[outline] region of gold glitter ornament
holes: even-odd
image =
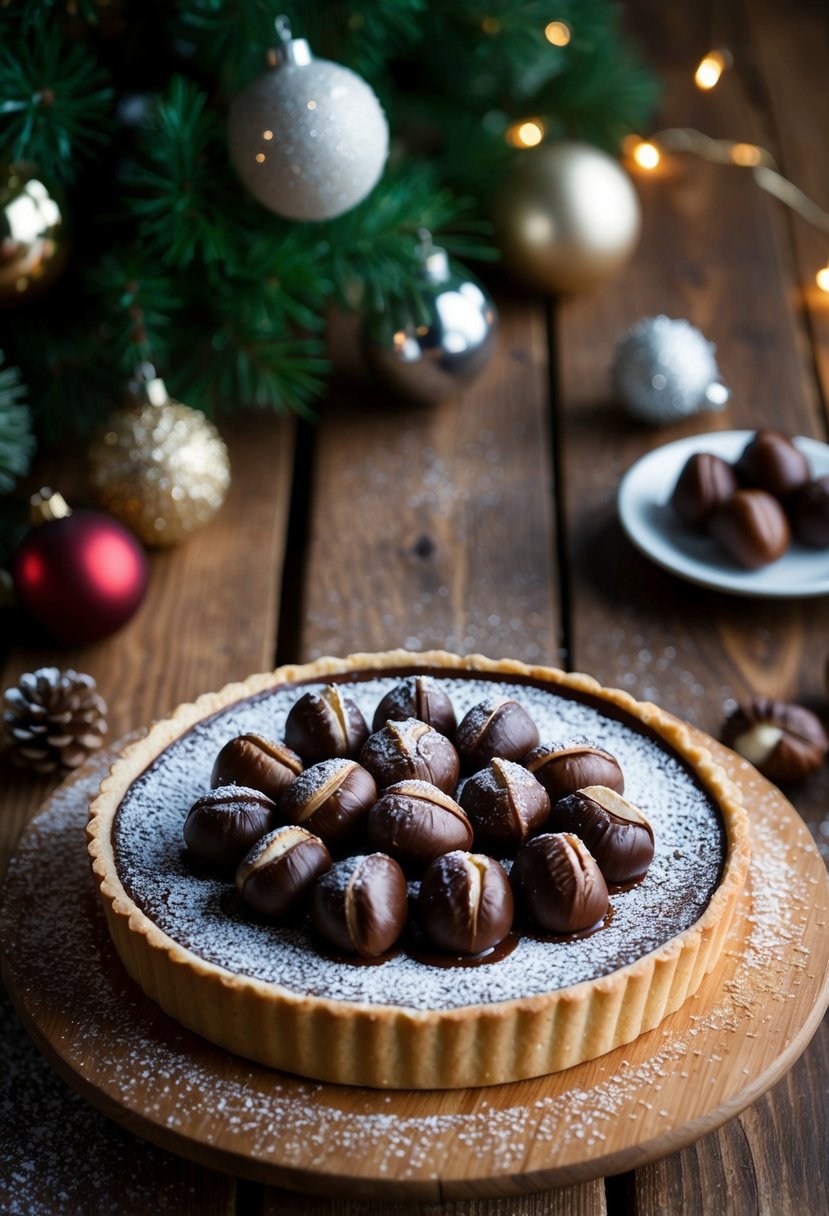
[[[129,387],[130,405],[112,415],[89,449],[90,482],[99,504],[131,528],[144,543],[157,547],[177,544],[211,520],[223,503],[230,484],[230,465],[226,447],[214,425],[201,413],[169,397],[165,386],[151,365],[142,363]]]
[[[314,58],[306,39],[292,39],[287,18],[275,19],[280,44],[269,58],[269,71],[252,81],[232,102],[228,124],[230,158],[245,185],[262,205],[287,219],[319,221],[333,218],[356,206],[373,188],[382,174],[388,152],[388,126],[382,109],[371,87],[351,69],[327,60]]]
[[[46,292],[60,276],[68,257],[68,238],[62,206],[51,187],[45,183],[40,174],[31,166],[0,166],[0,308],[17,306]]]

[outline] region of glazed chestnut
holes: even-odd
[[[524,764],[544,787],[553,803],[562,797],[590,785],[605,785],[621,794],[624,790],[624,777],[620,764],[613,755],[602,749],[588,744],[569,744],[561,746],[541,743],[524,758]]]
[[[260,840],[240,863],[236,875],[236,886],[245,904],[267,918],[277,920],[287,917],[304,905],[317,878],[331,867],[331,857],[323,841],[304,828],[294,825],[287,825],[275,829]]]
[[[804,455],[787,436],[778,431],[770,429],[760,429],[749,441],[733,467],[743,485],[764,490],[781,500],[789,498],[810,480],[809,463]]]
[[[786,785],[794,784],[817,770],[824,762],[829,751],[829,739],[820,721],[813,712],[800,705],[775,699],[756,697],[737,709],[727,718],[722,731],[722,740],[746,759],[773,782]]]
[[[388,692],[378,704],[373,721],[373,731],[378,731],[387,721],[400,721],[410,718],[415,718],[428,724],[441,734],[450,738],[454,735],[456,727],[456,715],[450,698],[435,679],[426,675],[418,675],[407,678]]]
[[[371,773],[380,789],[403,780],[421,780],[429,782],[448,793],[454,791],[459,775],[459,760],[457,752],[450,741],[427,724],[414,718],[401,721],[388,721],[385,726],[368,738],[360,754],[360,763]]]
[[[285,742],[309,764],[336,757],[356,758],[368,735],[368,727],[360,710],[353,700],[345,696],[336,684],[330,684],[320,691],[311,691],[303,695],[292,707],[287,717],[285,728]]]
[[[465,781],[459,800],[473,827],[476,843],[483,844],[493,849],[504,848],[508,850],[520,845],[545,822],[550,810],[550,799],[545,789],[527,769],[512,761],[494,758],[489,765]]]
[[[573,833],[580,837],[595,859],[607,883],[625,885],[640,879],[648,869],[654,854],[653,830],[641,811],[615,791],[604,786],[590,786],[557,801],[553,806],[549,823],[555,830]]]
[[[606,881],[596,861],[582,840],[572,833],[547,833],[530,840],[521,849],[512,868],[510,878],[517,904],[524,914],[547,932],[563,934],[583,931],[596,927],[608,912],[609,900]]]
[[[408,913],[407,886],[402,870],[396,861],[380,852],[369,855],[353,856],[336,863],[313,887],[310,910],[311,920],[318,933],[343,952],[369,958],[382,954],[396,942],[405,927]]]
[[[334,758],[306,768],[287,789],[281,803],[280,816],[285,822],[300,824],[320,837],[331,847],[341,842],[357,828],[377,798],[377,786],[371,774],[355,761],[344,758]]]
[[[250,733],[237,736],[226,743],[218,754],[212,771],[211,788],[227,785],[239,785],[260,790],[278,804],[285,789],[302,770],[303,764],[298,754],[283,744],[272,741],[258,734]]]
[[[471,846],[473,837],[472,827],[463,810],[449,795],[424,781],[412,780],[396,783],[385,790],[368,814],[368,837],[372,847],[388,853],[405,865],[423,867],[440,855],[456,849],[466,850]]]
[[[757,569],[782,557],[790,541],[790,529],[785,512],[776,498],[761,489],[738,490],[728,501],[714,510],[708,522],[709,531],[736,562],[748,569]]]
[[[488,856],[460,851],[452,851],[434,860],[423,875],[417,903],[417,917],[422,931],[430,943],[442,950],[453,954],[474,955],[490,949],[505,938],[512,928],[514,901],[509,880],[501,864]]]
[[[456,735],[456,746],[465,768],[472,771],[483,767],[496,757],[519,762],[539,741],[536,725],[523,707],[516,701],[510,698],[500,698],[476,704],[470,709],[459,724]]]
[[[231,874],[253,845],[273,827],[276,814],[276,804],[258,789],[227,785],[197,799],[189,810],[183,829],[184,840],[190,852],[200,862],[225,874]]]
[[[670,500],[671,507],[682,522],[693,528],[703,528],[713,510],[732,496],[738,488],[738,478],[732,466],[716,455],[709,453],[695,453],[688,460],[681,471]]]
[[[814,548],[829,548],[829,475],[811,482],[801,489],[795,499],[793,509],[793,528],[795,535],[800,542]]]

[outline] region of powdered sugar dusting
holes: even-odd
[[[131,896],[168,935],[208,961],[245,975],[331,1000],[400,1005],[417,1009],[456,1008],[550,991],[605,974],[655,948],[695,922],[704,909],[719,878],[723,852],[722,824],[710,798],[654,740],[593,708],[539,687],[477,677],[440,679],[460,718],[473,706],[497,698],[514,698],[530,713],[544,737],[582,735],[616,755],[625,773],[628,793],[654,827],[656,856],[643,883],[611,898],[613,913],[605,929],[585,939],[552,943],[523,937],[511,955],[483,968],[434,967],[400,952],[375,968],[353,967],[321,957],[305,930],[252,923],[238,902],[227,899],[227,884],[194,872],[181,848],[181,825],[192,802],[202,793],[218,750],[232,735],[253,730],[278,738],[298,691],[285,687],[225,711],[174,743],[130,789],[118,814],[116,833],[118,869]],[[348,691],[369,721],[379,700],[397,682],[393,676],[351,683]]]
[[[808,924],[827,922],[825,900],[816,908],[815,888],[802,877],[808,838],[783,844],[773,793],[752,793],[751,810],[755,847],[751,875],[751,900],[744,896],[724,982],[715,997],[699,995],[660,1029],[595,1062],[553,1077],[469,1095],[456,1104],[445,1094],[418,1096],[419,1115],[411,1115],[412,1095],[349,1090],[298,1080],[226,1054],[169,1020],[128,981],[113,950],[85,855],[84,823],[99,777],[93,770],[56,794],[10,865],[7,907],[20,913],[6,921],[5,955],[19,1000],[57,1011],[65,1031],[58,1048],[75,1073],[102,1087],[115,1104],[185,1136],[273,1164],[275,1171],[293,1169],[340,1173],[346,1154],[357,1176],[397,1182],[474,1175],[476,1167],[487,1176],[522,1174],[601,1156],[610,1134],[630,1145],[647,1142],[704,1112],[710,1081],[728,1071],[727,1097],[734,1101],[749,1082],[746,1043],[759,1036],[767,1051],[782,1050],[792,1029],[784,1017],[794,985],[815,981],[813,959],[804,940]],[[120,1197],[136,1211],[150,1206],[130,1168],[140,1169],[138,1151],[169,1161],[145,1146],[111,1149],[125,1143],[101,1118],[65,1092],[14,1033],[2,1037],[0,1157],[4,1162],[4,1210],[16,1216],[52,1216],[57,1198],[64,1211],[82,1210],[74,1196],[59,1192],[67,1184],[66,1153],[77,1159],[77,1186],[107,1197],[116,1190],[112,1173],[96,1173],[95,1158],[80,1148],[106,1138],[102,1170],[122,1170]],[[174,1211],[184,1187],[172,1183],[156,1192],[157,1170],[153,1165],[153,1208]],[[681,1113],[670,1116],[668,1094],[682,1095]],[[26,1076],[25,1099],[14,1083],[23,1068]],[[682,1018],[682,1034],[671,1029]]]

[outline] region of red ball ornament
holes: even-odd
[[[135,538],[122,524],[104,513],[87,509],[70,510],[61,495],[44,488],[31,499],[33,526],[24,538],[14,560],[12,572],[17,596],[21,605],[62,644],[81,645],[97,641],[116,631],[131,618],[144,596],[148,580],[148,558]]]

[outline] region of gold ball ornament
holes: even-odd
[[[150,365],[142,365],[130,387],[131,404],[112,415],[89,449],[90,482],[99,504],[127,525],[148,546],[167,546],[179,543],[214,517],[225,500],[230,483],[230,465],[227,449],[215,426],[201,413],[169,397],[164,384]]]
[[[0,307],[13,307],[39,296],[48,290],[62,273],[68,257],[68,240],[63,205],[39,173],[31,166],[0,166]]]
[[[583,143],[566,141],[519,153],[496,199],[494,217],[496,239],[502,251],[504,268],[526,284],[546,292],[566,294],[582,292],[596,286],[620,268],[632,254],[640,235],[641,215],[638,197],[631,179],[617,161],[599,149]]]

